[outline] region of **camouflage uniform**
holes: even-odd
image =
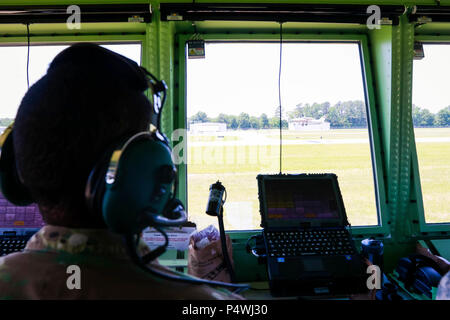
[[[28,242],[23,252],[14,253],[4,257],[0,258],[0,299],[7,299],[227,299],[242,299],[242,297],[223,289],[214,289],[205,285],[188,284],[177,281],[163,279],[146,272],[134,264],[128,254],[122,237],[107,230],[89,229],[72,229],[47,225],[38,231]],[[72,286],[76,282],[73,271],[68,267],[74,265],[79,267],[80,289]],[[143,255],[150,251],[146,244],[141,240],[138,246],[138,254]],[[152,268],[168,273],[175,274],[156,262],[152,262]]]

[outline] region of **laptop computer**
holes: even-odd
[[[41,228],[44,224],[42,217],[36,204],[25,206],[17,206],[6,200],[0,191],[0,256],[2,256],[15,252],[23,250],[29,238]]]
[[[260,205],[261,223],[267,256],[267,263],[270,291],[273,296],[292,296],[343,295],[367,292],[366,283],[367,279],[366,268],[362,258],[357,251],[348,229],[349,225],[336,174],[322,174],[272,175],[257,175]]]

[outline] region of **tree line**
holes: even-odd
[[[9,126],[12,122],[13,124],[14,119],[10,118],[0,118],[0,127],[5,127]]]
[[[188,124],[194,123],[205,122],[209,122],[226,123],[228,129],[262,129],[279,128],[280,121],[279,117],[268,117],[268,115],[264,113],[258,117],[254,116],[251,116],[247,113],[243,112],[238,115],[230,115],[221,113],[215,118],[209,118],[205,112],[200,111],[188,119]],[[282,120],[282,127],[287,128],[289,123],[285,120]]]
[[[367,122],[365,106],[364,102],[359,100],[339,102],[332,106],[329,102],[308,104],[298,104],[293,110],[286,112],[282,109],[282,128],[288,128],[288,120],[304,117],[311,117],[315,119],[325,118],[330,124],[330,128],[363,128],[367,127]],[[279,118],[280,109],[278,106],[270,117],[264,113],[259,116],[250,116],[248,113],[242,112],[238,115],[230,115],[222,113],[214,118],[210,118],[205,112],[200,111],[188,119],[188,124],[198,122],[211,122],[226,123],[228,129],[264,129],[279,128],[280,121]],[[414,127],[450,127],[450,105],[442,109],[438,112],[434,114],[425,108],[421,108],[413,104],[412,107],[412,118]],[[5,127],[13,122],[14,118],[0,118],[0,126]]]
[[[359,100],[338,102],[332,106],[329,102],[306,104],[300,103],[292,110],[285,112],[282,108],[282,128],[288,128],[288,120],[304,117],[310,117],[316,119],[324,118],[329,123],[331,128],[367,128],[367,121],[365,103]],[[259,116],[250,116],[248,113],[242,112],[238,115],[231,115],[222,113],[214,118],[210,118],[205,112],[200,111],[188,119],[188,124],[202,122],[209,122],[226,123],[228,129],[264,129],[279,128],[280,120],[280,109],[278,106],[270,118],[265,112]],[[435,114],[431,113],[428,109],[418,107],[413,105],[412,115],[414,127],[450,127],[450,106],[446,107]]]
[[[412,115],[414,127],[450,127],[450,105],[435,114],[431,113],[428,109],[418,107],[413,104],[412,109]]]

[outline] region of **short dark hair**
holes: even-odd
[[[145,95],[146,84],[136,63],[97,45],[84,43],[71,46],[57,55],[50,65],[46,74],[30,88],[22,100],[15,119],[13,134],[14,146],[19,173],[38,205],[46,223],[70,227],[104,227],[102,217],[93,217],[88,211],[85,201],[84,192],[87,179],[93,167],[115,143],[140,131],[148,130],[152,112],[151,104]]]

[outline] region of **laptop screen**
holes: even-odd
[[[0,234],[6,231],[16,231],[16,234],[21,234],[27,231],[37,230],[43,226],[44,222],[38,208],[36,204],[25,206],[17,206],[13,204],[6,200],[0,191]]]
[[[263,226],[300,226],[304,225],[311,226],[339,225],[345,216],[345,210],[343,207],[342,199],[338,190],[337,177],[333,174],[323,174],[313,175],[301,174],[299,175],[262,175],[258,176],[260,193],[260,202]]]

